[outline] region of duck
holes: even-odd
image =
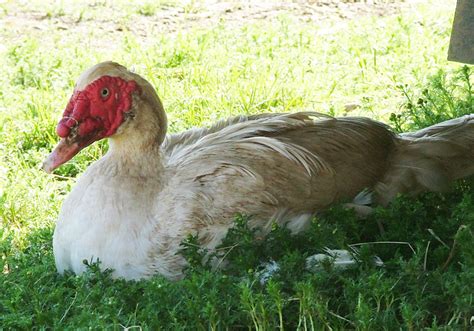
[[[80,177],[64,201],[57,220],[53,236],[53,252],[58,273],[70,271],[81,275],[87,268],[85,261],[100,262],[100,268],[112,270],[112,277],[134,280],[160,275],[172,280],[182,279],[187,262],[179,252],[183,241],[191,235],[196,237],[203,248],[212,251],[220,244],[238,214],[250,215],[249,226],[266,235],[274,223],[286,226],[293,233],[304,231],[315,214],[336,203],[349,201],[365,190],[370,189],[384,202],[394,197],[394,191],[383,191],[387,186],[401,188],[411,176],[395,176],[408,161],[402,158],[407,149],[416,150],[409,143],[427,134],[414,135],[401,138],[383,123],[364,117],[333,117],[316,112],[279,113],[234,116],[207,127],[190,129],[181,133],[167,134],[167,117],[161,101],[152,85],[142,77],[117,63],[108,61],[94,65],[81,74],[56,128],[60,141],[43,163],[43,169],[50,173],[71,159],[84,148],[102,139],[108,139],[109,147],[104,156],[90,165]]]

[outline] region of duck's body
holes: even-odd
[[[390,167],[391,153],[400,146],[399,140],[384,124],[364,118],[334,118],[315,113],[275,114],[235,117],[207,129],[196,129],[166,137],[166,117],[159,99],[150,84],[139,76],[112,62],[106,62],[93,67],[82,75],[56,131],[63,138],[43,166],[49,172],[74,156],[78,151],[97,140],[110,137],[109,150],[106,155],[88,168],[64,202],[54,234],[53,247],[58,271],[71,270],[79,274],[86,269],[84,260],[101,262],[101,268],[114,269],[114,276],[129,279],[145,278],[155,274],[161,274],[171,279],[179,278],[186,263],[178,252],[182,241],[189,235],[199,234],[200,243],[210,250],[220,243],[238,213],[251,215],[250,225],[268,231],[272,222],[285,223],[294,232],[302,231],[314,213],[340,201],[351,199],[364,189],[375,187]]]
[[[252,215],[251,224],[267,230],[272,222],[290,222],[286,225],[294,232],[302,230],[315,212],[344,199],[350,199],[362,189],[373,185],[384,170],[385,164],[367,162],[370,158],[385,159],[394,136],[380,123],[364,119],[332,119],[315,114],[299,113],[250,119],[239,117],[209,130],[193,131],[171,137],[165,141],[163,148],[148,145],[144,150],[134,149],[125,151],[111,139],[111,148],[104,157],[90,166],[80,179],[64,203],[54,235],[54,252],[58,268],[61,272],[68,269],[80,274],[86,267],[82,260],[101,260],[101,267],[113,269],[114,275],[130,279],[144,278],[158,273],[172,279],[180,277],[185,261],[178,253],[180,243],[190,234],[198,234],[203,246],[212,249],[220,242],[230,228],[237,213]],[[351,163],[330,156],[343,152]]]

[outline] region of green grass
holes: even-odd
[[[474,304],[474,191],[471,179],[457,183],[450,194],[427,194],[417,199],[400,198],[386,209],[379,209],[366,221],[357,220],[351,212],[335,207],[317,218],[307,233],[292,238],[285,229],[275,228],[264,241],[246,228],[245,217],[240,218],[222,245],[233,248],[227,254],[229,268],[215,272],[197,262],[202,253],[189,244],[182,246],[191,265],[184,280],[172,283],[158,276],[148,281],[132,282],[113,280],[93,264],[84,276],[60,276],[55,273],[51,242],[54,223],[63,199],[86,166],[101,156],[107,148],[107,143],[92,145],[51,177],[38,168],[56,142],[55,125],[70,95],[76,78],[86,68],[100,61],[110,59],[132,66],[155,86],[168,112],[171,132],[208,124],[231,114],[312,110],[345,116],[347,103],[358,105],[350,114],[368,116],[386,121],[398,130],[410,130],[473,111],[472,69],[445,61],[454,6],[431,2],[403,14],[383,18],[367,16],[353,21],[330,20],[303,24],[291,16],[235,26],[222,22],[216,26],[183,28],[171,33],[153,32],[142,38],[126,28],[140,17],[153,17],[163,6],[172,4],[147,2],[135,6],[120,2],[114,11],[106,2],[96,2],[94,6],[63,3],[29,3],[27,8],[8,2],[1,5],[0,17],[13,13],[39,13],[45,26],[18,34],[5,26],[0,27],[0,35],[6,42],[1,46],[0,107],[0,329],[75,328],[114,329],[137,326],[147,329],[330,329],[468,329],[473,326]],[[328,266],[316,274],[304,270],[305,257],[322,251],[324,247],[344,248],[361,242],[359,266],[343,271]],[[268,283],[261,285],[258,279],[261,263],[277,260],[282,268]],[[119,33],[100,29],[101,22],[113,22],[125,29]],[[53,21],[77,22],[76,28],[56,29]],[[371,263],[373,255],[381,256],[385,267],[376,267]],[[368,244],[383,241],[391,244]]]

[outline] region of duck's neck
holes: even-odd
[[[134,116],[126,124],[122,131],[118,132],[109,139],[108,163],[113,164],[117,171],[122,175],[147,179],[148,180],[156,179],[162,182],[164,168],[160,146],[166,136],[167,122],[166,116],[161,102],[153,88],[148,82],[141,80],[142,92],[140,97],[134,95],[134,102],[136,110],[132,110]]]
[[[153,137],[146,139],[129,139],[133,137],[127,137],[128,139],[118,137],[109,140],[109,149],[107,156],[108,163],[111,167],[110,171],[122,175],[146,179],[147,180],[157,180],[161,182],[163,176],[164,166],[162,160],[162,154],[160,148],[160,142]]]

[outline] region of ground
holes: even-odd
[[[198,27],[211,28],[219,24],[224,24],[230,26],[241,26],[255,21],[276,19],[279,15],[287,15],[295,18],[303,22],[320,22],[326,20],[348,20],[368,15],[386,16],[391,15],[412,9],[419,0],[371,0],[367,1],[353,0],[331,0],[321,1],[317,0],[291,1],[284,2],[278,1],[259,1],[254,3],[246,1],[229,1],[212,0],[208,1],[153,1],[129,4],[125,2],[119,2],[112,5],[105,1],[65,2],[59,6],[41,2],[6,2],[0,23],[12,33],[19,36],[25,33],[42,37],[42,32],[49,29],[68,30],[74,33],[83,33],[93,29],[99,30],[103,33],[104,41],[116,38],[127,31],[132,33],[145,41],[151,35],[157,33],[174,33],[181,32]],[[132,25],[125,24],[129,19],[133,21]]]

